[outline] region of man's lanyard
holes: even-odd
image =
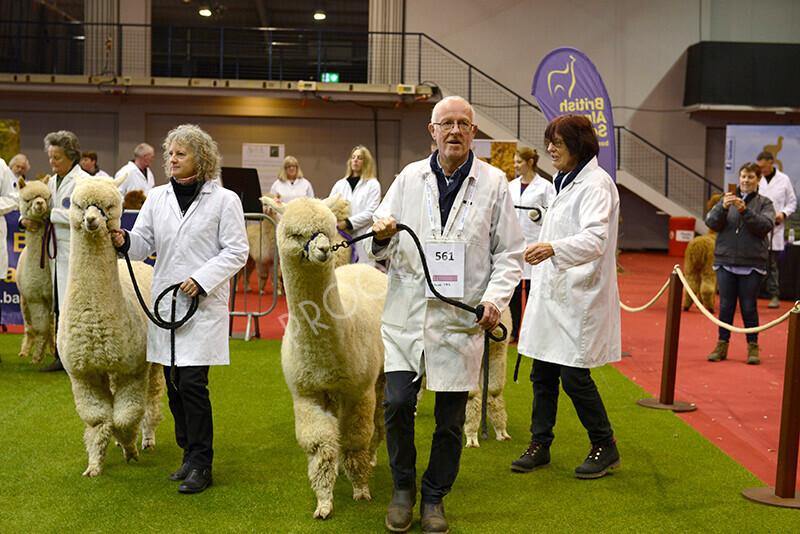
[[[434,215],[434,211],[431,188],[429,183],[426,179],[426,198],[429,216],[431,232],[432,232],[434,238],[441,236],[443,233],[443,228],[439,227],[436,223]],[[466,204],[464,209],[459,224],[456,236],[460,236],[465,226],[466,218],[469,209],[472,205],[472,201],[476,188],[476,184],[478,177],[479,169],[477,169],[475,178],[471,181],[468,199],[463,203]]]

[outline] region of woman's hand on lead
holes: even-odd
[[[109,234],[110,234],[113,245],[117,248],[121,247],[125,241],[125,234],[124,230],[118,229],[110,230]]]
[[[188,297],[192,298],[199,295],[199,288],[191,278],[187,278],[180,286],[180,290],[184,292]]]

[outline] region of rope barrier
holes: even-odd
[[[644,310],[652,306],[663,294],[670,285],[669,278],[662,287],[660,291],[655,295],[651,301],[641,307],[633,308],[626,305],[620,301],[620,307],[624,310],[630,312],[639,312]]]
[[[776,326],[790,317],[790,313],[800,313],[800,301],[796,301],[793,307],[782,316],[766,324],[754,327],[746,328],[736,327],[732,325],[722,322],[706,309],[697,296],[692,290],[681,269],[680,265],[676,264],[673,269],[680,279],[687,293],[700,311],[711,321],[718,326],[733,332],[746,334],[751,333],[757,333]],[[669,278],[656,295],[646,304],[640,307],[634,308],[626,305],[620,301],[620,306],[624,311],[633,312],[639,312],[649,308],[662,296],[670,284]]]

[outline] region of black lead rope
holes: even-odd
[[[158,297],[155,301],[153,314],[151,313],[148,306],[144,301],[135,278],[132,265],[127,252],[122,252],[127,264],[130,275],[135,292],[140,304],[150,321],[159,327],[170,331],[171,366],[170,367],[170,381],[177,390],[176,380],[175,331],[186,323],[195,313],[199,305],[199,296],[192,297],[189,307],[184,317],[179,320],[175,320],[176,313],[177,293],[180,287],[181,283],[174,284],[166,288]],[[159,307],[162,299],[172,291],[170,317],[170,321],[166,321],[160,316]]]
[[[440,300],[473,314],[480,320],[483,316],[484,306],[480,305],[474,308],[462,302],[444,296],[434,287],[421,244],[417,236],[411,228],[401,223],[397,223],[396,227],[407,232],[414,242],[420,256],[427,284],[433,294]],[[485,331],[483,359],[484,383],[481,411],[482,423],[482,439],[488,439],[487,413],[489,382],[489,339],[499,342],[505,340],[507,336],[507,328],[500,322],[502,333],[500,337],[496,337],[489,331]],[[334,251],[342,247],[347,247],[361,240],[375,236],[375,232],[370,232],[350,240],[332,246],[330,250]]]

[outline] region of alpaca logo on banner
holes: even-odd
[[[534,79],[531,93],[536,99],[546,119],[550,121],[557,116],[570,113],[585,115],[592,123],[597,137],[600,150],[598,156],[599,165],[615,179],[616,161],[614,127],[611,106],[605,86],[595,66],[584,53],[574,48],[563,47],[550,52],[538,66]]]

